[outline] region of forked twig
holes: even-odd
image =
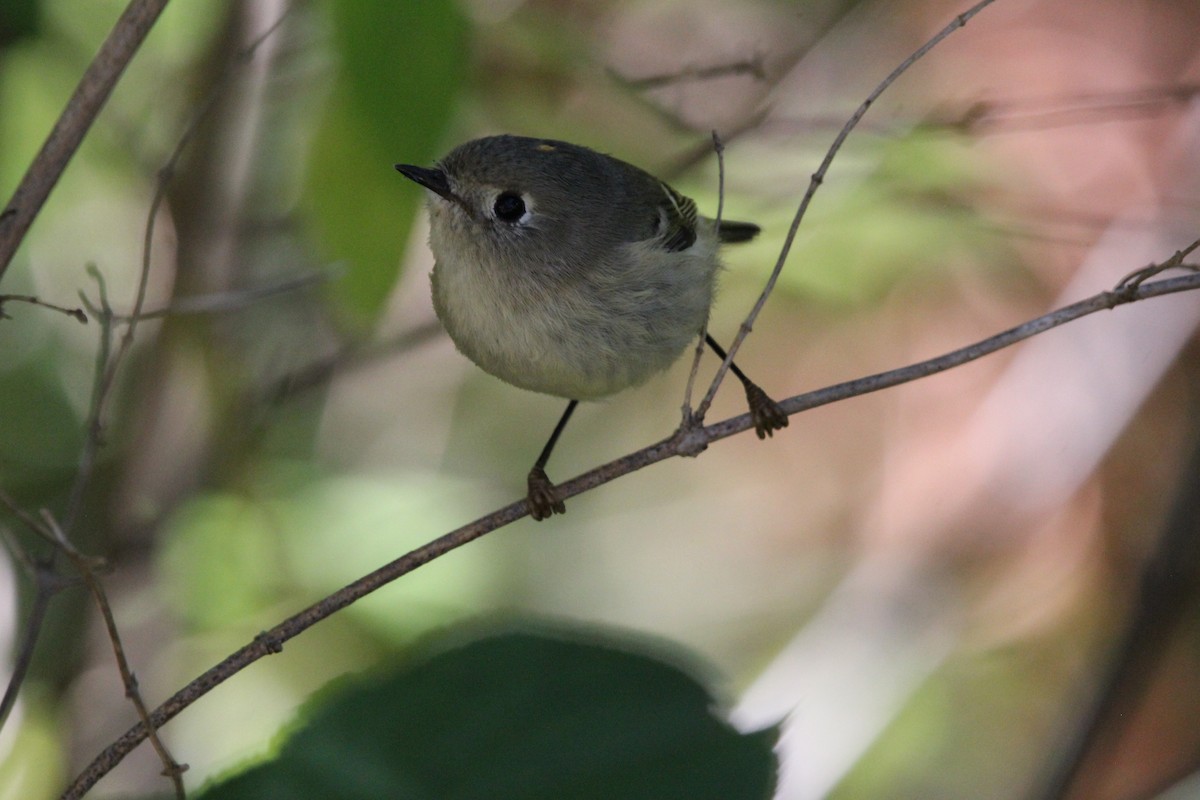
[[[113,612],[102,583],[95,574],[95,567],[104,565],[102,560],[87,556],[79,551],[69,542],[60,526],[50,513],[43,509],[41,515],[44,529],[51,539],[73,564],[90,592],[101,614],[119,671],[126,696],[134,707],[142,725],[146,728],[151,744],[163,765],[162,774],[171,779],[177,800],[185,800],[186,794],[181,775],[188,769],[188,764],[181,764],[175,760],[159,735],[157,728],[151,720],[149,711],[138,687],[138,681],[128,662]]]
[[[878,98],[908,69],[942,41],[960,28],[995,0],[982,0],[958,16],[902,62],[885,78],[875,88],[854,112],[835,138],[818,169],[813,175],[793,219],[774,267],[762,292],[740,327],[727,351],[727,355],[718,369],[706,394],[695,412],[702,419],[712,403],[716,393],[740,347],[772,292],[789,254],[801,222],[805,215],[813,197],[821,184],[832,162],[851,132]]]
[[[4,506],[32,532],[49,543],[71,561],[83,582],[91,592],[104,621],[117,663],[126,695],[134,706],[139,718],[164,766],[163,773],[172,780],[176,797],[182,800],[186,797],[181,775],[188,767],[176,762],[159,736],[148,709],[138,689],[136,677],[129,666],[112,611],[102,584],[95,574],[96,567],[103,566],[103,561],[83,554],[71,544],[61,527],[48,510],[42,509],[39,518],[24,510],[4,491],[0,489],[0,505]],[[6,695],[15,693],[12,684]]]
[[[151,725],[160,727],[218,685],[260,658],[281,651],[285,643],[316,623],[382,587],[449,552],[530,514],[527,500],[520,500],[433,540],[362,577],[265,632],[186,685],[150,714]],[[789,415],[926,377],[977,359],[1051,329],[1096,312],[1168,294],[1200,290],[1200,273],[1105,291],[970,345],[922,362],[791,397],[779,404]],[[558,486],[562,499],[567,499],[668,458],[685,455],[676,436],[671,437],[598,467]],[[147,725],[135,725],[96,756],[62,796],[62,800],[78,800],[146,737]],[[699,429],[706,441],[718,441],[754,427],[748,413]]]
[[[62,525],[45,511],[41,520],[30,516],[0,490],[0,502],[30,528],[70,559],[93,594],[105,620],[126,692],[148,730],[178,797],[185,797],[181,774],[186,767],[175,762],[155,732],[125,655],[114,619],[100,580],[96,577],[91,560],[71,546],[68,534],[76,522],[102,440],[103,412],[121,362],[131,346],[145,300],[151,262],[151,242],[156,218],[165,196],[166,185],[183,150],[225,86],[215,85],[207,102],[185,130],[160,176],[147,220],[140,278],[132,315],[118,319],[110,306],[103,277],[93,265],[88,269],[100,289],[98,305],[81,295],[82,302],[100,322],[101,332],[84,442]],[[166,5],[167,0],[131,0],[87,70],[41,149],[0,216],[0,278],[63,171],[69,163],[124,70]],[[39,588],[18,658],[32,657],[47,603],[53,591],[43,589],[45,570],[36,571]],[[2,295],[0,301],[22,301],[54,309],[87,323],[87,317],[81,309],[67,309],[27,295]],[[0,704],[0,722],[19,689],[25,671],[16,669]],[[249,59],[261,43],[277,29],[289,10],[238,55]],[[125,322],[126,328],[114,354],[113,345],[115,321]]]

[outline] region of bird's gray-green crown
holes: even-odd
[[[474,224],[463,234],[492,237],[500,247],[505,240],[523,249],[544,251],[567,250],[576,258],[607,252],[620,245],[657,238],[667,251],[683,251],[695,243],[698,218],[695,203],[653,176],[634,166],[588,148],[557,140],[501,135],[472,140],[454,149],[432,169],[398,165],[400,172],[459,207]],[[729,223],[722,228],[722,241],[744,241],[758,232],[757,227],[746,223]]]

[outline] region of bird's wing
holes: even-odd
[[[662,220],[658,233],[663,242],[663,247],[670,252],[679,252],[692,246],[696,239],[696,229],[698,214],[695,202],[689,198],[679,193],[667,184],[660,181],[659,185],[663,192],[666,200],[660,208]]]

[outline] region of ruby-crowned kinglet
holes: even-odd
[[[554,445],[579,400],[597,399],[639,384],[672,365],[706,325],[719,265],[718,244],[748,241],[760,231],[754,224],[712,220],[698,215],[694,202],[639,168],[590,149],[560,141],[504,135],[475,139],[454,149],[433,168],[398,164],[397,171],[429,190],[430,246],[436,261],[431,277],[435,310],[460,351],[485,371],[515,386],[571,400],[527,479],[531,516],[540,520],[566,509],[544,469]],[[760,439],[787,425],[787,415],[734,365],[732,369],[744,386]],[[707,342],[722,359],[726,355],[710,336]]]

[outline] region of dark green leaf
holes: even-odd
[[[1,48],[37,34],[41,26],[41,8],[40,0],[5,0],[0,5],[0,48]]]
[[[381,798],[421,800],[562,800],[638,800],[766,800],[775,787],[775,728],[743,735],[714,713],[715,700],[704,686],[674,664],[662,660],[663,651],[638,652],[599,638],[573,639],[526,631],[493,635],[442,652],[370,682],[347,686],[315,711],[305,727],[292,737],[275,761],[257,766],[202,795],[205,800],[235,800],[239,798]]]
[[[331,3],[335,46],[340,62],[340,71],[311,150],[306,201],[327,258],[347,264],[346,276],[336,283],[340,301],[353,317],[368,322],[378,313],[398,276],[405,239],[420,197],[419,190],[394,172],[394,162],[423,163],[436,158],[467,63],[467,24],[451,0],[396,3],[389,0],[335,0]]]

